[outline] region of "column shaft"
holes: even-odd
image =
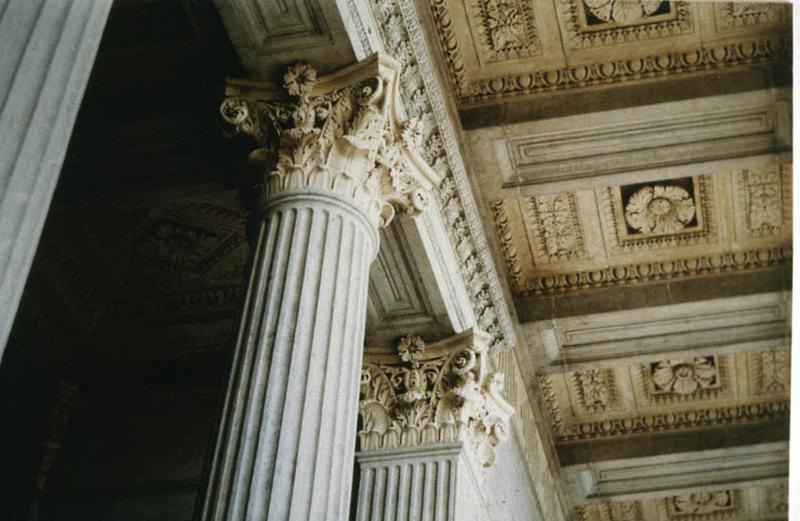
[[[0,315],[0,360],[20,300],[58,177],[78,110],[111,5],[112,0],[0,0],[0,145],[0,300],[3,304],[3,311]]]
[[[366,312],[369,265],[377,252],[378,238],[373,225],[355,207],[336,196],[319,192],[281,195],[266,206],[265,219],[259,224],[247,293],[206,499],[202,506],[202,520],[345,520],[348,516],[357,418],[358,390]]]

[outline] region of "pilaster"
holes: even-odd
[[[509,419],[514,411],[502,396],[503,376],[493,370],[488,350],[492,337],[480,331],[471,330],[430,345],[414,334],[400,338],[396,350],[368,350],[362,372],[360,412],[361,424],[359,433],[360,451],[357,456],[360,472],[356,519],[360,521],[428,519],[437,521],[489,519],[489,507],[483,493],[482,474],[496,463],[498,449],[509,436]]]
[[[399,520],[465,521],[482,521],[490,519],[489,507],[482,496],[479,484],[473,472],[462,442],[453,442],[392,449],[361,452],[357,454],[356,460],[360,470],[356,521]]]

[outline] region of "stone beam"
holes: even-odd
[[[540,372],[547,373],[593,368],[604,368],[658,360],[663,358],[721,354],[782,347],[788,344],[791,334],[790,312],[791,296],[789,292],[770,292],[737,297],[641,308],[635,312],[625,311],[593,314],[526,323],[523,327],[532,357],[539,361]]]

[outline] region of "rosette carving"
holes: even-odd
[[[734,500],[734,493],[730,490],[720,490],[707,492],[690,493],[672,497],[668,502],[670,509],[670,514],[677,515],[712,515],[716,513],[737,509]]]
[[[653,186],[646,186],[633,193],[625,208],[625,219],[630,227],[642,233],[667,234],[681,231],[691,222],[695,215],[695,204],[691,195],[683,187],[670,185],[666,186],[657,185]]]
[[[298,63],[288,67],[280,89],[271,84],[239,81],[230,81],[219,113],[234,133],[245,133],[254,138],[258,146],[249,156],[261,178],[258,185],[260,199],[265,200],[279,193],[300,189],[312,189],[332,191],[350,198],[380,225],[387,225],[395,213],[395,204],[413,216],[428,205],[430,191],[439,183],[439,175],[425,163],[419,152],[422,133],[418,120],[401,120],[398,93],[399,64],[386,56],[377,55],[362,63],[319,79],[315,70],[307,64]]]
[[[491,369],[487,350],[490,336],[478,331],[469,331],[427,347],[417,335],[408,335],[399,341],[396,355],[376,355],[367,353],[361,379],[359,440],[363,451],[459,441],[466,443],[472,457],[483,466],[491,466],[495,461],[496,447],[508,437],[508,422],[514,411],[502,396],[503,375]]]
[[[713,357],[696,357],[691,360],[675,362],[663,361],[653,365],[651,377],[656,389],[660,392],[671,392],[680,395],[689,395],[699,390],[708,388],[718,383],[719,373]]]
[[[615,22],[621,24],[627,24],[640,23],[645,18],[652,15],[659,10],[663,3],[663,0],[582,0],[592,14],[603,22]]]

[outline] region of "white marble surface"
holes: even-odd
[[[202,509],[202,520],[346,520],[349,507],[359,384],[366,314],[368,269],[378,250],[378,234],[366,217],[340,196],[307,190],[278,195],[266,207],[266,218],[258,230],[245,305],[208,490]]]
[[[359,472],[359,487],[356,503],[356,521],[405,521],[418,520],[441,521],[544,521],[516,439],[513,437],[499,447],[497,460],[491,468],[477,467],[470,458],[461,442],[423,445],[415,447],[358,452],[356,456]]]
[[[58,178],[69,140],[111,5],[111,0],[7,0],[0,3],[0,131],[0,300],[3,310],[0,314],[0,359],[3,352],[25,284]]]

